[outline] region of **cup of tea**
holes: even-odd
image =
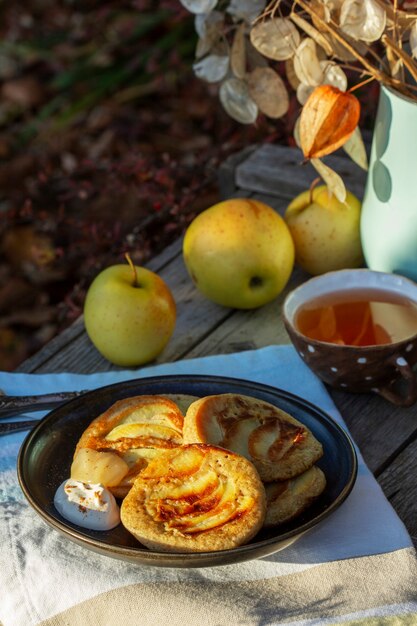
[[[301,358],[324,382],[338,389],[351,392],[375,392],[396,405],[411,406],[417,399],[417,382],[413,367],[417,361],[417,283],[398,275],[365,269],[350,269],[331,272],[309,279],[287,295],[283,307],[284,324],[292,342]]]

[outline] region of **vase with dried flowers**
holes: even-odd
[[[346,191],[342,178],[322,160],[341,146],[359,166],[369,170],[362,209],[361,237],[367,264],[373,269],[401,273],[417,280],[417,194],[414,190],[417,184],[415,147],[417,140],[417,1],[385,0],[273,0],[268,4],[263,0],[179,0],[195,17],[195,27],[198,34],[194,71],[199,78],[218,85],[219,98],[226,112],[234,119],[244,124],[254,123],[260,113],[275,119],[283,117],[289,109],[289,90],[294,90],[300,106],[300,114],[294,126],[294,137],[304,156],[340,201],[345,201]],[[378,81],[381,87],[369,165],[359,126],[360,104],[354,93],[357,88],[371,81]]]

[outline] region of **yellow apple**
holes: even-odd
[[[183,255],[186,268],[197,288],[209,299],[223,306],[242,309],[251,309],[263,305],[272,300],[283,290],[292,272],[294,261],[294,247],[290,233],[283,219],[268,205],[252,199],[238,198],[221,202],[203,211],[191,222],[186,231],[183,244]]]
[[[166,283],[155,272],[134,265],[127,256],[130,265],[116,265],[108,267],[98,274],[88,289],[84,305],[84,321],[88,336],[100,353],[109,361],[119,366],[138,366],[153,360],[163,349],[172,335],[176,319],[176,307],[174,299]]]
[[[357,197],[348,191],[345,203],[341,203],[334,195],[329,193],[327,187],[323,185],[302,193],[291,202],[286,211],[284,218],[288,226],[294,241],[296,261],[304,270],[313,275],[318,275],[329,271],[347,268],[357,268],[363,264],[363,256],[360,235],[360,221],[361,203]]]

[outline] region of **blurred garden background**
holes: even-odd
[[[126,250],[139,265],[182,233],[192,217],[218,200],[217,173],[222,160],[250,144],[264,142],[293,144],[292,129],[300,108],[294,96],[287,116],[276,122],[260,115],[255,125],[245,126],[233,121],[223,110],[217,97],[217,87],[195,79],[192,69],[196,39],[193,16],[176,0],[95,1],[26,0],[0,3],[0,370],[12,370],[81,314],[85,293],[93,277],[105,266],[122,261]],[[371,127],[379,88],[375,85],[361,95],[363,127]]]

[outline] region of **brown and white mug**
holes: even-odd
[[[296,327],[296,317],[302,307],[319,297],[339,293],[357,291],[384,292],[400,298],[404,298],[417,308],[417,284],[402,276],[365,269],[353,269],[330,272],[310,279],[289,293],[284,302],[283,309],[284,324],[292,342],[304,362],[326,383],[341,390],[352,392],[374,392],[396,405],[409,406],[417,401],[417,380],[413,367],[417,361],[417,331],[403,340],[384,344],[360,346],[335,344],[307,337]]]

